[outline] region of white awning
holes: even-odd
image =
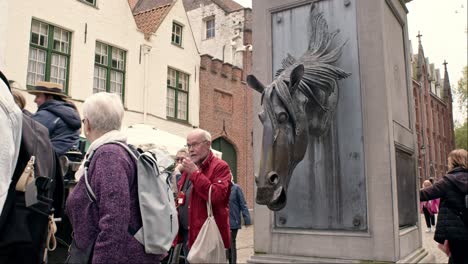
[[[128,136],[127,142],[145,150],[150,150],[156,154],[159,162],[164,167],[166,167],[173,163],[172,157],[174,158],[178,150],[182,149],[186,144],[186,138],[181,137],[152,126],[144,124],[134,124],[121,130]],[[212,150],[217,157],[221,158],[222,153],[216,150]]]

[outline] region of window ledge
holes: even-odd
[[[77,0],[77,1],[89,6],[95,8],[95,9],[99,9],[97,6],[90,3],[84,0]]]
[[[170,121],[184,125],[192,127],[191,126],[191,125],[187,120],[183,120],[168,116],[166,116],[166,118],[169,122]]]
[[[181,49],[184,49],[182,46],[175,43],[171,42],[172,45],[177,47]]]

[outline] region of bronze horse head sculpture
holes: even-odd
[[[350,75],[332,64],[339,59],[345,42],[335,48],[331,48],[332,42],[340,31],[328,32],[328,25],[322,14],[314,10],[314,5],[312,5],[310,22],[311,36],[309,42],[308,50],[298,59],[289,54],[282,62],[282,68],[278,70],[272,83],[265,87],[254,75],[247,76],[247,82],[250,87],[262,94],[261,104],[263,109],[259,114],[259,118],[263,126],[263,134],[259,176],[256,177],[257,191],[256,203],[263,205],[267,205],[270,210],[279,211],[287,204],[287,189],[292,174],[298,163],[303,159],[307,149],[310,137],[321,137],[330,127],[338,101],[338,85],[337,80],[345,78]]]

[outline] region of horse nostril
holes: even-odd
[[[279,180],[279,176],[275,173],[277,172],[270,172],[268,175],[268,179],[270,183],[274,185],[278,184]]]

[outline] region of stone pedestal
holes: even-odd
[[[348,42],[338,63],[340,68],[353,74],[349,78],[340,82],[340,91],[338,107],[332,129],[335,139],[332,151],[336,151],[333,172],[311,176],[307,166],[300,163],[293,174],[288,191],[288,205],[280,211],[272,212],[266,206],[255,205],[254,256],[248,261],[254,263],[302,262],[309,263],[359,263],[365,261],[399,262],[404,263],[431,262],[432,256],[422,248],[422,238],[418,223],[420,219],[416,161],[417,149],[411,82],[411,73],[405,0],[322,0],[308,1],[286,0],[253,1],[253,74],[264,83],[270,83],[283,57],[288,53],[299,57],[307,48],[307,29],[310,6],[313,1],[329,23],[330,31],[340,29],[340,39]],[[262,130],[262,124],[255,118],[254,125],[254,160],[259,161]],[[254,94],[254,113],[260,112],[260,94]],[[255,171],[259,171],[259,163],[255,162]],[[317,193],[317,188],[324,189],[323,193]],[[305,158],[311,157],[309,148]]]

